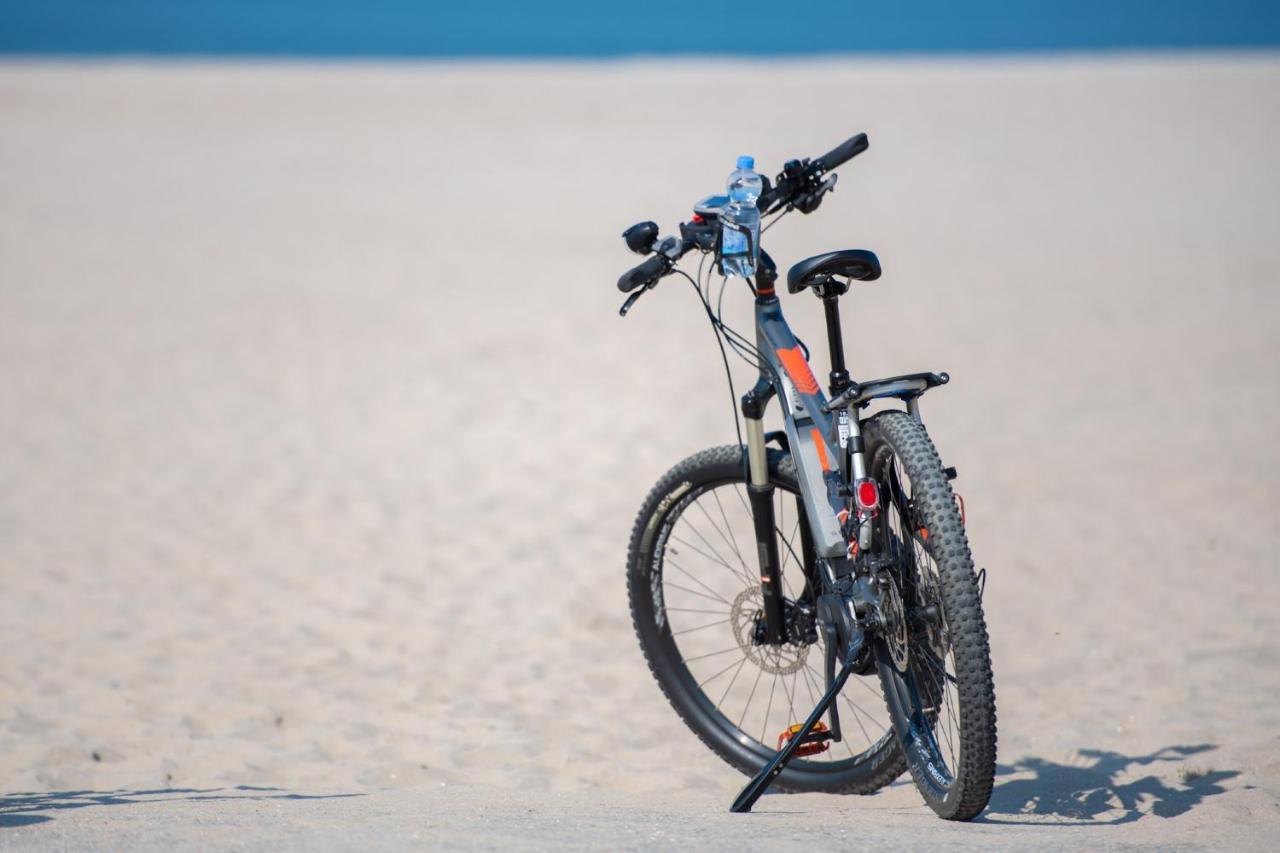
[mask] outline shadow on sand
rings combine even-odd
[[[228,788],[170,788],[143,790],[90,791],[86,790],[36,793],[17,793],[0,795],[0,828],[22,827],[50,821],[54,816],[42,812],[98,806],[114,806],[158,802],[233,799],[256,800],[307,800],[352,797],[362,794],[342,794],[314,795],[289,793],[279,788],[241,785]]]
[[[1211,744],[1167,747],[1146,755],[1128,756],[1113,751],[1079,750],[1080,764],[1061,764],[1034,757],[998,767],[997,781],[988,810],[980,820],[996,823],[1017,823],[1087,825],[1114,825],[1134,822],[1149,815],[1168,818],[1185,813],[1210,796],[1226,792],[1221,783],[1240,775],[1238,771],[1181,768],[1178,782],[1172,785],[1151,774],[1123,783],[1119,780],[1133,775],[1133,768],[1161,763],[1178,762],[1217,748]],[[999,777],[1019,776],[1002,782]]]

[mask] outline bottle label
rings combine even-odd
[[[722,230],[722,246],[721,251],[723,256],[740,255],[746,255],[749,250],[748,238],[746,234],[725,226]]]

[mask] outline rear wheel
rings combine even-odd
[[[645,500],[632,533],[628,562],[628,591],[635,628],[650,669],[675,710],[700,739],[719,756],[745,774],[754,775],[776,753],[778,736],[791,724],[803,721],[825,692],[824,646],[802,623],[812,619],[813,596],[802,554],[796,473],[791,456],[771,448],[768,456],[786,609],[791,621],[790,642],[781,646],[761,644],[755,636],[762,604],[753,521],[748,505],[743,451],[736,445],[707,450],[681,462],[658,482]],[[868,794],[896,779],[906,767],[896,744],[883,692],[873,675],[852,677],[838,698],[843,741],[831,744],[829,751],[794,760],[772,785],[778,790]]]
[[[877,638],[877,661],[888,709],[914,781],[930,807],[943,818],[968,821],[986,808],[994,782],[996,747],[995,700],[987,634],[980,595],[961,515],[937,454],[921,423],[904,412],[885,412],[869,420],[865,427],[868,467],[883,495],[877,545],[894,559],[893,586],[898,595],[904,630],[895,638]]]

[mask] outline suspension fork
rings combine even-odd
[[[753,517],[755,537],[759,562],[759,572],[765,624],[765,641],[771,645],[783,645],[787,640],[782,584],[773,500],[775,487],[770,480],[763,424],[764,411],[776,389],[762,376],[753,388],[742,397],[741,408],[744,418],[747,437],[748,479],[748,496]]]

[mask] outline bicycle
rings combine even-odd
[[[785,276],[789,294],[811,290],[824,304],[830,366],[827,397],[809,365],[809,352],[786,323],[776,291],[777,266],[762,248],[751,288],[755,301],[755,342],[723,323],[724,278],[715,311],[711,304],[711,276],[721,260],[718,215],[726,200],[713,196],[699,202],[678,235],[658,239],[658,225],[644,221],[623,232],[628,248],[649,258],[619,277],[623,316],[666,275],[679,274],[693,284],[718,339],[732,397],[736,396],[725,346],[759,369],[757,383],[740,398],[738,444],[707,449],[675,465],[649,492],[635,521],[628,554],[628,592],[634,625],[649,667],[674,709],[706,746],[752,779],[730,808],[746,813],[772,784],[780,790],[870,794],[908,771],[927,804],[942,818],[968,821],[987,806],[995,774],[996,728],[994,689],[982,600],[986,570],[976,574],[965,531],[963,502],[951,490],[956,469],[944,467],[920,417],[922,394],[949,381],[947,373],[915,373],[862,382],[852,380],[845,365],[838,300],[853,284],[879,279],[881,264],[872,252],[856,249],[824,253],[796,263]],[[868,148],[867,135],[859,134],[819,158],[788,161],[760,195],[761,234],[788,212],[813,213],[837,183],[834,170]],[[693,250],[714,259],[704,283],[675,266]],[[765,433],[762,417],[773,398],[779,398],[784,429]],[[904,407],[863,415],[871,402],[888,400]],[[796,722],[806,697],[814,707],[801,723]],[[786,720],[772,747],[766,737]]]

